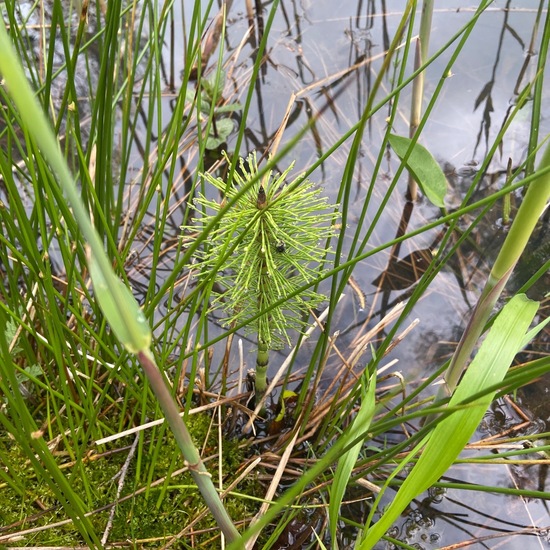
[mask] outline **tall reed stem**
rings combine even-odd
[[[416,44],[415,53],[415,63],[414,68],[416,72],[425,62],[428,57],[429,42],[433,11],[433,0],[424,0],[422,10],[419,37]],[[417,131],[421,117],[425,75],[423,70],[413,81],[411,104],[411,112],[409,132],[409,137],[412,139]],[[407,199],[414,202],[417,197],[417,183],[411,173],[409,176],[407,195]]]
[[[440,388],[436,398],[436,402],[451,395],[468,363],[473,350],[497,301],[524,249],[550,197],[550,140],[540,162],[539,169],[541,173],[529,186],[506,238],[500,250],[481,295],[451,361],[444,378],[446,382]]]
[[[138,352],[137,357],[159,402],[185,460],[186,465],[221,530],[229,542],[238,541],[241,537],[224,507],[212,480],[212,476],[207,470],[195,446],[171,394],[162,373],[157,366],[150,351],[146,350]]]

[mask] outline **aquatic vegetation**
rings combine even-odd
[[[476,537],[512,535],[490,530],[512,508],[518,529],[514,546],[542,532],[545,523],[533,514],[522,520],[518,511],[549,497],[547,487],[528,485],[528,470],[547,467],[549,447],[542,422],[530,418],[523,387],[550,373],[547,280],[548,171],[547,70],[550,18],[541,5],[539,14],[480,3],[475,11],[443,9],[433,13],[434,34],[428,47],[429,13],[424,11],[417,43],[419,3],[411,1],[390,12],[372,11],[377,3],[343,4],[335,15],[333,2],[287,4],[278,0],[245,15],[227,1],[213,14],[213,4],[50,0],[9,2],[0,5],[10,38],[0,44],[0,409],[0,544],[41,546],[178,545],[199,548],[256,546],[268,549],[287,545],[368,548],[383,544],[477,544]],[[258,357],[257,383],[262,394],[269,356],[268,423],[256,419],[246,366],[251,349]],[[18,83],[5,52],[13,46],[24,69]],[[469,537],[458,521],[473,521],[480,531]],[[521,253],[523,273],[506,283]],[[464,504],[474,497],[485,517]],[[213,158],[223,143],[227,156]]]
[[[235,129],[235,124],[228,114],[241,110],[242,106],[238,103],[229,103],[223,104],[223,92],[226,82],[225,73],[222,71],[215,71],[209,76],[201,80],[200,100],[198,102],[196,97],[197,91],[190,86],[187,90],[186,98],[188,102],[192,104],[196,101],[199,105],[199,122],[206,121],[207,134],[206,137],[205,149],[209,151],[216,150],[226,142]]]
[[[258,346],[255,376],[256,391],[261,395],[265,393],[269,350],[279,349],[290,342],[289,330],[304,332],[305,326],[303,315],[319,306],[326,297],[308,287],[323,276],[318,267],[326,264],[330,258],[329,242],[334,235],[333,228],[338,217],[318,188],[302,176],[287,182],[293,163],[282,173],[274,177],[270,171],[260,180],[255,153],[246,159],[242,159],[231,183],[207,173],[203,174],[204,180],[221,193],[221,201],[209,200],[203,194],[195,199],[194,206],[197,213],[193,225],[184,227],[184,232],[201,234],[217,220],[221,209],[227,202],[232,205],[223,216],[223,221],[209,233],[202,250],[197,251],[199,277],[222,287],[222,291],[212,291],[212,307],[224,310],[227,314],[222,320],[226,326],[244,325],[245,333],[256,335]]]

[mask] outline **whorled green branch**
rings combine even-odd
[[[256,157],[253,153],[246,159],[241,159],[232,185],[208,173],[202,174],[203,178],[223,195],[219,202],[200,195],[193,201],[197,214],[193,226],[183,227],[188,231],[203,231],[213,220],[227,201],[231,201],[246,189],[227,212],[215,230],[210,233],[204,247],[198,254],[199,278],[209,278],[216,269],[216,279],[224,291],[215,295],[212,306],[224,310],[226,315],[223,320],[226,325],[238,324],[251,320],[245,330],[250,333],[257,333],[259,344],[270,349],[277,349],[289,342],[289,329],[301,330],[300,316],[308,309],[318,306],[325,297],[310,287],[294,295],[299,288],[307,286],[319,277],[319,269],[330,250],[325,250],[325,244],[334,234],[335,210],[321,194],[321,190],[303,176],[299,176],[290,183],[285,182],[293,164],[281,174],[275,175],[271,172],[260,182]]]

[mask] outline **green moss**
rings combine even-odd
[[[177,536],[205,508],[205,504],[190,475],[186,473],[178,475],[155,487],[147,486],[146,480],[138,479],[135,456],[129,467],[109,537],[110,542],[132,541],[135,545],[150,548],[160,546],[172,537]],[[38,478],[17,446],[6,437],[0,441],[1,454],[10,468],[5,477],[9,478],[12,486],[0,483],[0,525],[6,526],[22,522],[8,530],[0,526],[0,536],[65,520],[67,516],[46,482]],[[115,501],[119,474],[128,454],[128,441],[117,440],[115,448],[102,455],[76,463],[63,463],[68,459],[61,455],[58,462],[76,492],[86,503],[88,510],[96,510]],[[146,453],[142,456],[143,470],[148,472],[148,478],[154,482],[183,467],[183,460],[170,432],[166,430],[158,432],[162,437],[156,459]],[[71,524],[34,533],[18,541],[10,542],[10,546],[72,546],[83,544],[81,536]],[[205,414],[191,417],[190,430],[197,445],[206,449],[205,456],[217,454],[217,432],[211,429],[211,417]],[[211,515],[207,513],[194,527],[193,546],[219,547],[218,529]],[[225,501],[229,514],[237,522],[251,517],[257,511],[258,503],[242,497],[228,497]],[[243,461],[244,455],[237,442],[224,439],[222,462],[223,471],[230,475],[236,472]],[[252,474],[236,490],[244,494],[261,495],[261,488]],[[90,516],[98,537],[103,533],[109,517],[109,509]],[[175,548],[187,548],[190,540],[188,534],[176,543]],[[217,471],[218,462],[210,459],[207,466],[211,472]],[[146,440],[145,450],[159,442]],[[144,438],[154,437],[153,433],[143,433]]]

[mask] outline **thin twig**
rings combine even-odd
[[[120,471],[115,475],[113,479],[117,477],[119,478],[117,486],[117,491],[115,499],[115,505],[111,508],[106,526],[101,541],[102,545],[106,545],[112,526],[118,502],[123,489],[127,473],[131,462],[137,448],[137,445],[139,441],[139,435],[136,435],[125,461]]]

